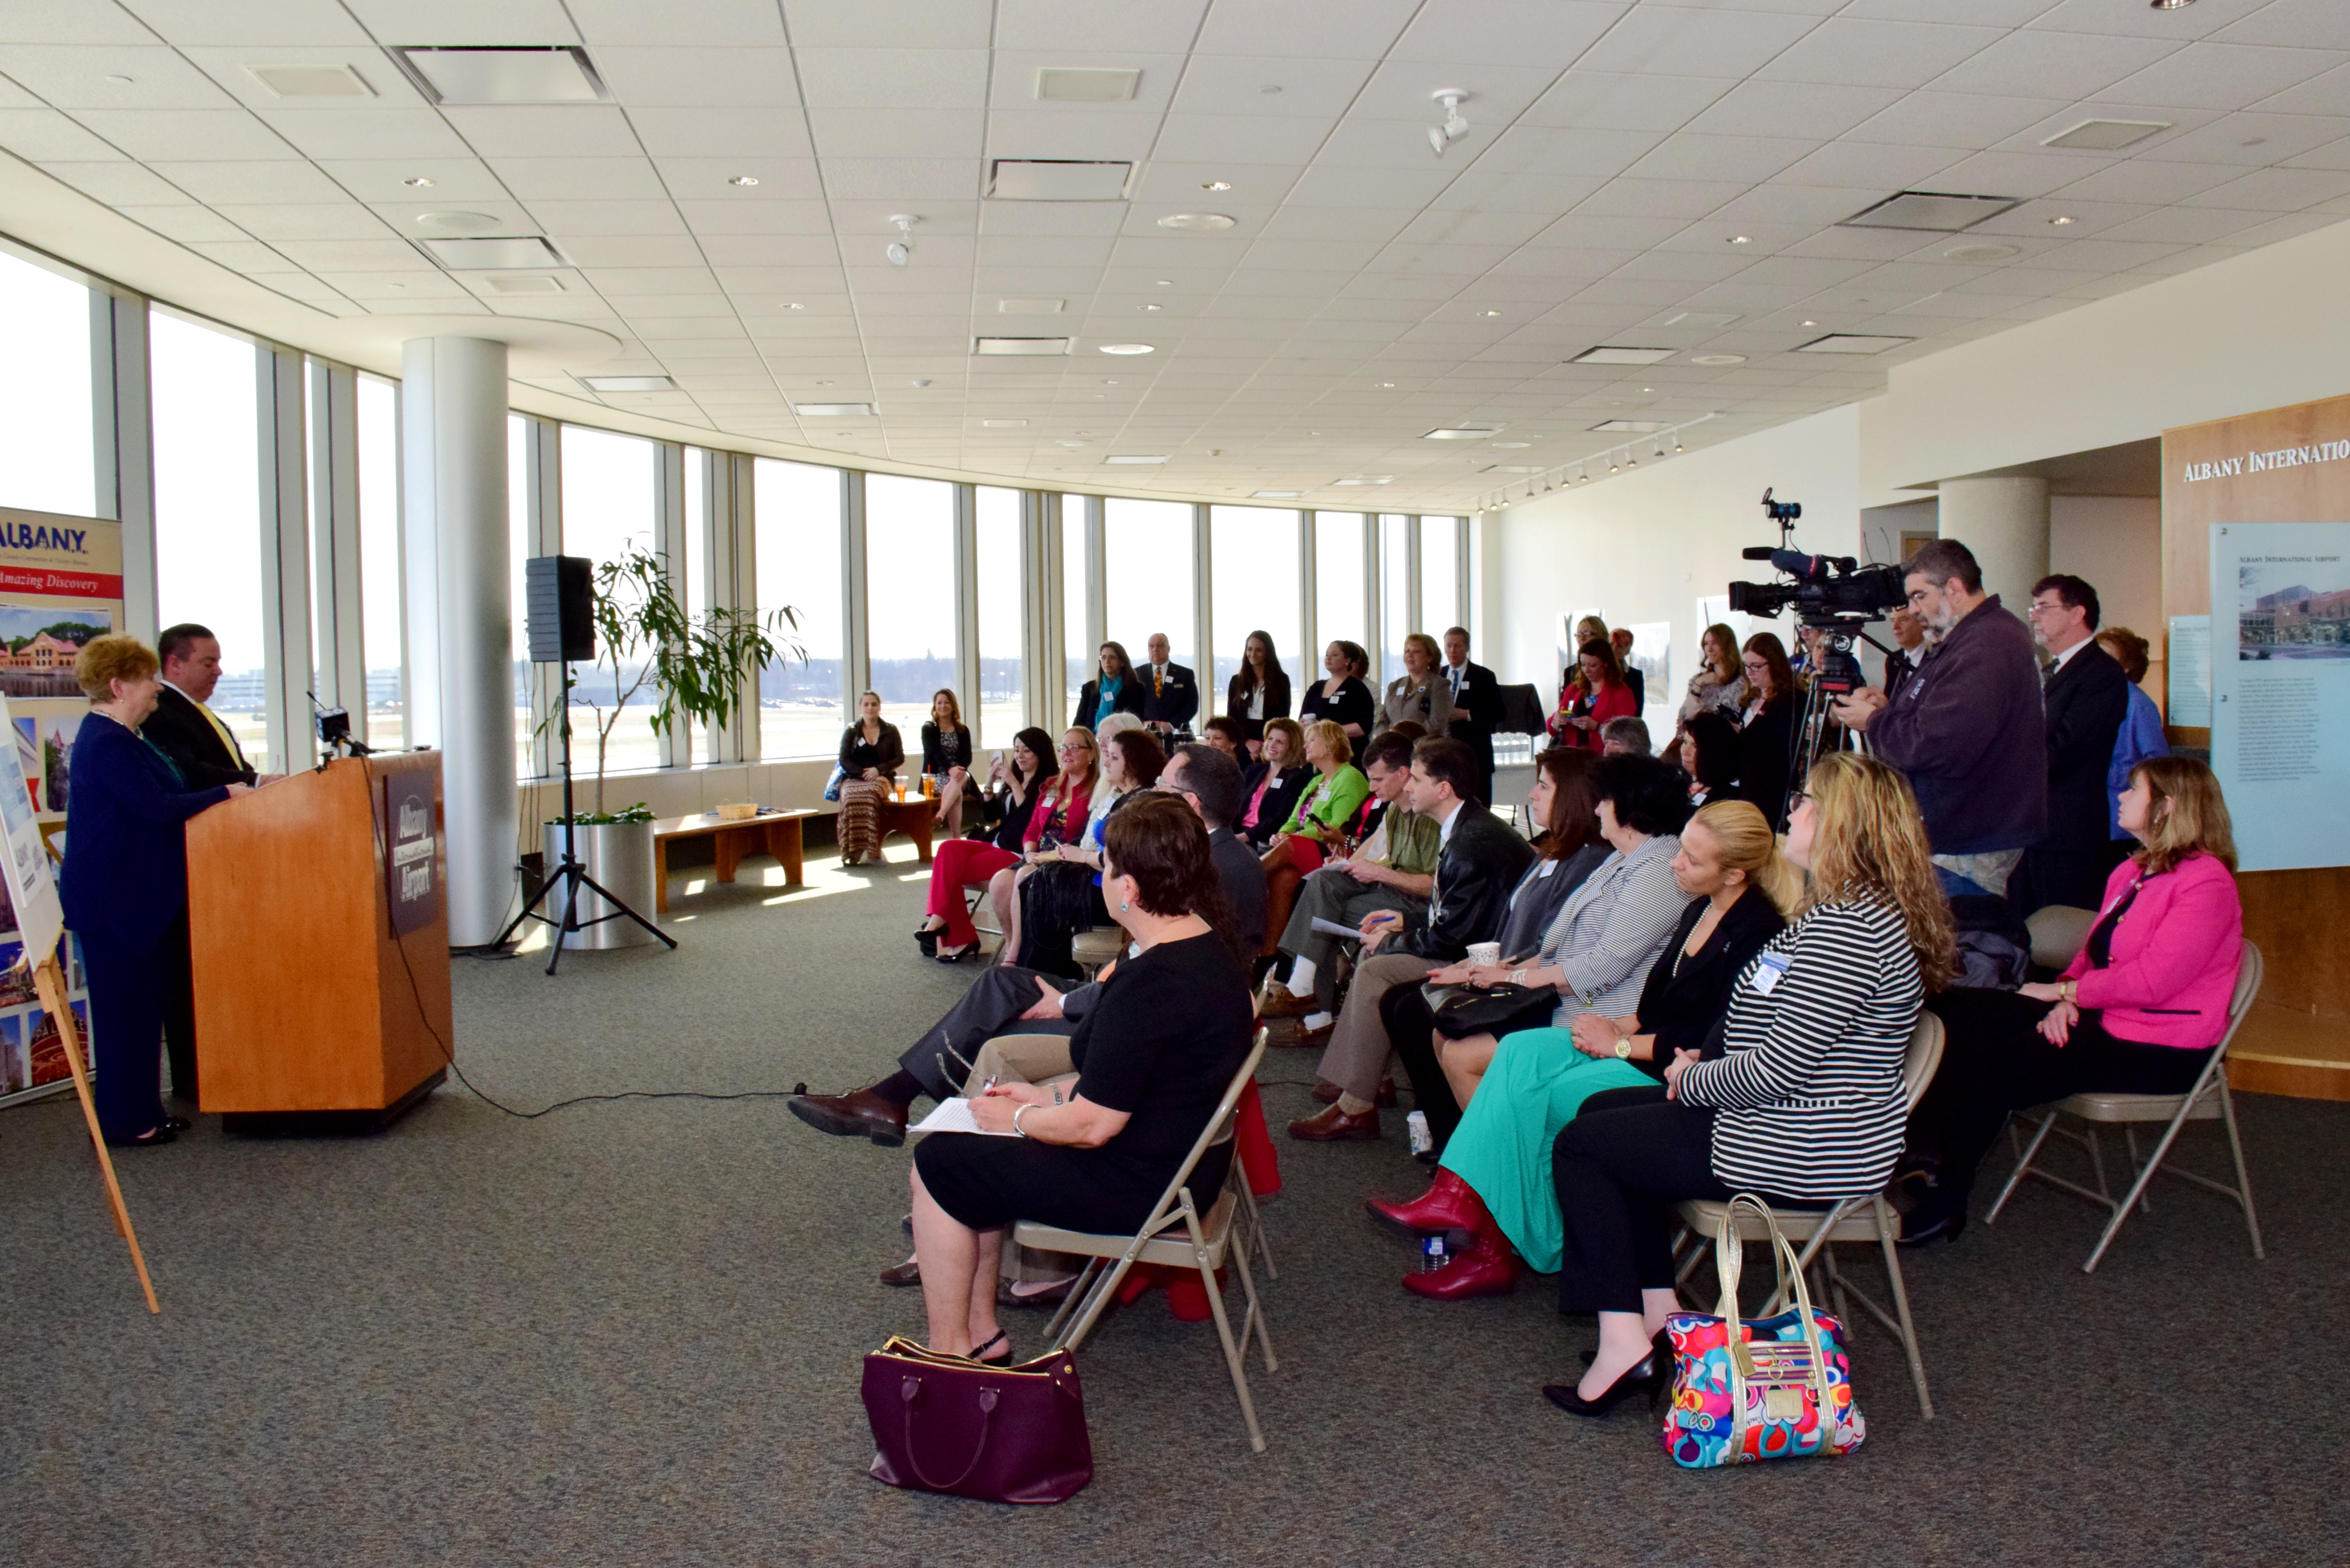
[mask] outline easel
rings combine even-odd
[[[88,1075],[66,989],[54,946],[32,971],[38,1000],[57,1023],[102,1175],[115,1230],[124,1238],[151,1313],[160,1314],[160,1308],[99,1126]]]

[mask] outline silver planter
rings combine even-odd
[[[572,836],[576,853],[592,880],[605,888],[648,921],[656,918],[653,826],[650,822],[572,826],[551,822],[542,825],[543,871],[550,877],[562,860],[566,835]],[[647,944],[656,940],[607,900],[583,886],[577,898],[577,919],[584,923],[609,914],[618,916],[563,936],[565,949],[597,950]],[[560,926],[569,889],[558,887],[544,905],[544,914]]]

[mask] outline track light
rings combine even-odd
[[[901,238],[888,246],[885,254],[890,265],[901,267],[907,265],[911,255],[910,238],[910,228],[920,220],[917,216],[903,213],[891,216],[889,221],[899,227]]]
[[[1436,91],[1430,97],[1444,110],[1444,118],[1440,123],[1429,129],[1428,137],[1432,150],[1439,158],[1442,157],[1449,143],[1464,136],[1470,129],[1469,123],[1461,113],[1459,106],[1471,95],[1461,89],[1448,88]]]
[[[1620,471],[1620,465],[1613,461],[1613,453],[1610,454],[1611,459],[1608,471],[1611,474]]]
[[[1679,433],[1676,431],[1676,441],[1673,450],[1677,454],[1684,450]]]
[[[1660,461],[1665,455],[1660,438],[1653,443],[1654,448],[1652,456]]]

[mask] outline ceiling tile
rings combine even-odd
[[[423,254],[401,240],[388,237],[381,240],[308,240],[282,242],[274,247],[297,265],[324,271],[440,272]]]
[[[1906,94],[1883,111],[1849,130],[1848,140],[1978,150],[1994,144],[2067,109],[2065,100],[1926,90]]]
[[[1155,116],[1129,114],[1095,118],[1069,113],[1062,109],[998,109],[985,117],[985,146],[988,156],[1001,158],[1142,161],[1151,152],[1159,123]],[[922,140],[931,150],[961,145],[978,156],[982,140],[976,132],[966,139],[928,138]],[[859,150],[855,140],[822,137],[825,148]],[[889,143],[911,140],[885,132],[868,139],[877,151]],[[855,113],[860,111],[818,111],[828,113]]]
[[[988,99],[988,54],[978,48],[838,48],[801,47],[795,49],[805,101],[813,109],[984,109]]]
[[[388,45],[432,44],[437,46],[563,45],[581,42],[559,0],[346,0],[349,9],[375,37]]]
[[[126,155],[61,111],[43,109],[0,109],[0,147],[28,161],[120,161]]]
[[[588,45],[684,45],[733,47],[782,46],[785,41],[781,16],[774,0],[698,0],[687,6],[649,6],[637,0],[565,0],[565,5]]]
[[[2262,47],[2205,42],[2193,44],[2114,84],[2105,96],[2126,100],[2220,109],[2239,109],[2290,88],[2345,63],[2345,55],[2304,47],[2293,48]]]
[[[1664,140],[1663,134],[1651,130],[1617,130],[1527,128],[1511,130],[1478,160],[1480,171],[1526,172],[1584,178],[1610,178],[1621,172]]]
[[[1381,58],[1420,7],[1421,0],[1217,0],[1201,28],[1194,49],[1202,54],[1368,59]]]
[[[317,166],[358,198],[368,202],[412,202],[427,201],[436,206],[505,200],[506,192],[484,164],[470,160],[345,160],[321,161]],[[431,180],[429,187],[411,187],[405,182],[417,178]]]
[[[1172,103],[1173,111],[1188,115],[1228,115],[1336,119],[1344,112],[1370,77],[1374,63],[1359,59],[1270,58],[1203,55],[1190,59]],[[1278,92],[1265,92],[1266,87],[1279,87]]]
[[[796,78],[788,49],[751,47],[602,47],[594,50],[593,62],[617,100],[630,109],[749,107],[777,110],[795,109],[799,100]]]
[[[1936,87],[1948,91],[2074,99],[2094,98],[2126,76],[2149,67],[2184,46],[2150,39],[2032,30],[2012,34],[1991,44],[1934,81]]]
[[[684,233],[685,228],[675,203],[665,200],[591,202],[538,201],[528,203],[528,209],[551,235],[559,240],[568,234],[654,234]]]
[[[1702,216],[1748,189],[1744,182],[1690,180],[1649,180],[1625,177],[1615,180],[1576,207],[1575,213],[1641,217],[1692,219]]]
[[[282,240],[370,240],[387,237],[388,225],[366,207],[346,201],[338,204],[293,203],[276,204],[213,203],[213,210],[256,238],[274,243]]]
[[[2085,200],[2137,202],[2157,205],[2177,202],[2237,177],[2242,171],[2225,165],[2163,162],[2141,158],[2119,162],[2063,188],[2059,195]]]
[[[183,243],[199,241],[234,243],[249,238],[240,228],[209,209],[194,205],[171,206],[125,205],[114,209],[122,215],[170,239]]]
[[[468,155],[467,144],[437,111],[428,109],[263,109],[257,111],[261,120],[300,152],[313,159],[450,158]]]
[[[1785,184],[1854,189],[1874,189],[1886,195],[1923,184],[1959,160],[1959,153],[1950,149],[1838,140],[1826,145],[1780,172],[1776,181]]]
[[[302,161],[280,160],[271,161],[152,162],[149,166],[198,200],[213,205],[230,202],[317,203],[355,206],[346,191],[311,164]]]
[[[2350,171],[2315,169],[2277,169],[2257,171],[2181,199],[2183,206],[2207,206],[2261,211],[2291,212],[2350,193]]]
[[[868,48],[895,44],[907,38],[921,38],[941,48],[983,50],[988,44],[991,18],[988,8],[972,6],[966,0],[879,0],[846,6],[834,0],[785,0],[784,10],[793,45],[801,49]]]
[[[1320,119],[1268,118],[1242,119],[1211,115],[1171,114],[1164,120],[1153,158],[1214,163],[1259,164],[1304,164],[1314,159],[1332,130]],[[1361,122],[1357,128],[1375,135],[1378,146],[1347,161],[1383,164],[1399,160],[1407,139],[1389,122]],[[1417,135],[1419,154],[1429,156],[1424,135]]]
[[[1770,178],[1815,150],[1821,144],[1814,140],[1757,135],[1734,136],[1683,132],[1668,138],[1625,171],[1632,178],[1755,182]]]
[[[1816,17],[1753,11],[1731,11],[1641,4],[1576,63],[1584,69],[1741,78],[1755,72],[1818,25]]]
[[[452,107],[442,111],[476,155],[486,157],[630,156],[642,151],[626,116],[616,107],[601,105],[562,105],[523,107]]]
[[[1710,134],[1799,137],[1819,141],[1840,136],[1904,97],[1895,88],[1752,79],[1737,85],[1688,125],[1689,131]]]
[[[200,109],[234,108],[235,100],[201,70],[172,49],[158,46],[74,46],[13,43],[0,44],[0,70],[54,107],[70,109]]]
[[[2034,197],[2071,186],[2113,165],[2109,157],[2034,150],[2031,152],[1986,151],[1953,163],[1936,177],[1935,189],[1958,193],[1976,193],[2012,197]]]
[[[111,207],[130,204],[164,205],[193,202],[192,198],[159,175],[139,164],[123,161],[88,162],[62,161],[39,164],[44,172]]]
[[[656,199],[669,194],[651,164],[642,158],[548,157],[522,159],[494,158],[488,160],[490,170],[516,199],[528,202],[543,198],[577,200]]]
[[[261,121],[242,109],[84,109],[74,114],[80,123],[135,159],[284,159],[296,151]]]
[[[929,200],[962,201],[977,196],[981,172],[976,160],[931,159],[833,158],[822,161],[823,177],[827,192],[840,200],[919,204]]]
[[[939,157],[949,152],[977,158],[991,119],[980,109],[889,109],[861,108],[819,109],[807,111],[819,155],[900,158]],[[992,150],[997,157],[1016,155],[1001,147]]]
[[[2262,166],[2289,161],[2350,133],[2350,117],[2255,113],[2228,114],[2200,127],[2162,140],[2158,155],[2167,161]]]

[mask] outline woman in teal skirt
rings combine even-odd
[[[1781,854],[1760,811],[1744,802],[1721,802],[1702,808],[1683,830],[1670,869],[1679,890],[1690,899],[1645,978],[1637,1012],[1617,1019],[1586,1010],[1567,1026],[1515,1032],[1500,1042],[1426,1196],[1412,1204],[1370,1203],[1378,1217],[1413,1232],[1464,1231],[1475,1238],[1471,1248],[1440,1272],[1406,1276],[1406,1287],[1440,1300],[1504,1292],[1513,1285],[1520,1258],[1538,1272],[1558,1270],[1564,1230],[1551,1179],[1551,1148],[1558,1134],[1590,1096],[1610,1089],[1656,1085],[1677,1050],[1699,1050],[1710,1041],[1735,977],[1783,923],[1783,914],[1801,898],[1801,875]]]

